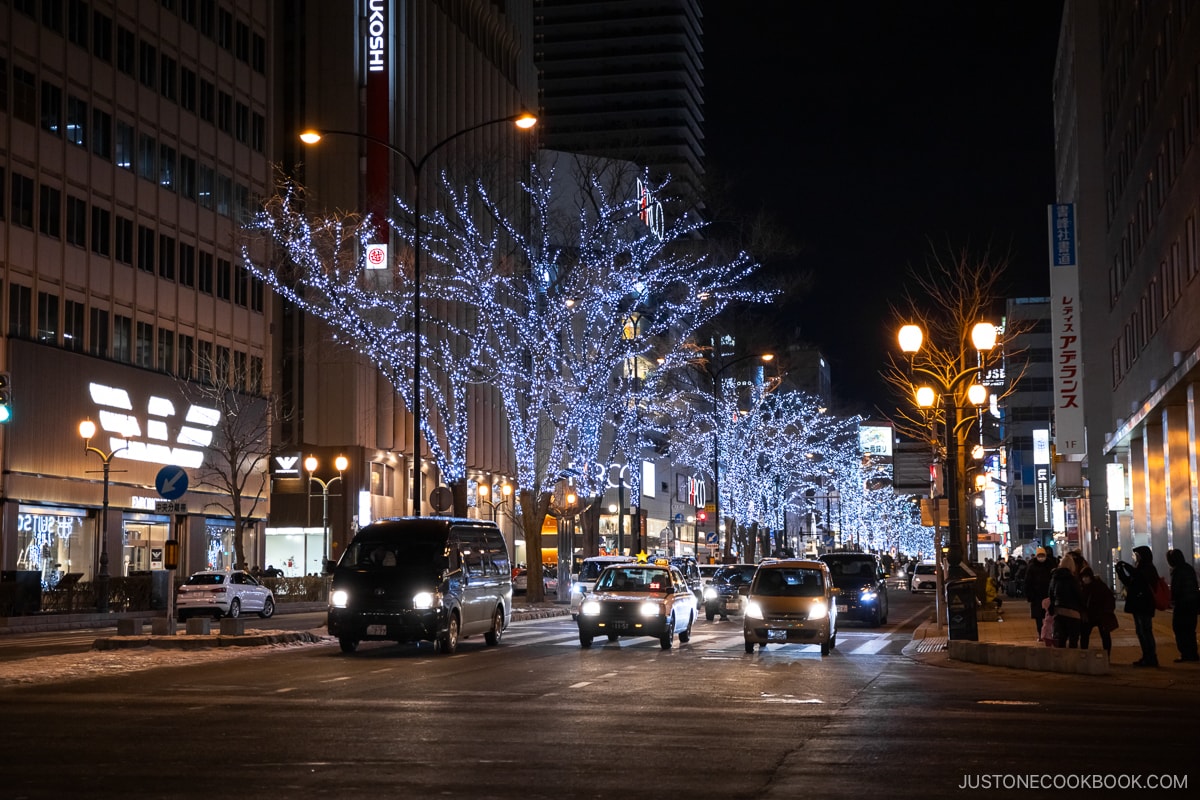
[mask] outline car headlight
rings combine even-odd
[[[572,594],[586,595],[587,592],[586,587],[578,583],[574,583],[571,590]]]
[[[661,615],[662,607],[659,603],[651,601],[645,601],[640,607],[640,612],[642,616],[652,617]]]
[[[763,613],[761,605],[756,601],[750,600],[747,604],[745,612],[745,617],[755,619],[763,619]]]
[[[860,599],[865,602],[873,601],[877,598],[877,594],[874,590],[864,589],[860,595]]]
[[[707,600],[714,600],[718,598],[718,593],[715,588],[709,586],[704,588],[704,598]]]
[[[335,608],[345,608],[348,606],[349,594],[346,590],[339,589],[332,592],[330,599],[331,606]]]
[[[827,604],[822,601],[815,602],[810,606],[808,618],[810,620],[820,620],[825,618],[828,616],[829,610]]]
[[[429,592],[418,592],[413,597],[413,608],[420,610],[433,608],[437,599],[435,593]]]
[[[581,606],[580,613],[591,616],[600,614],[601,606],[599,601],[595,600],[586,600]]]

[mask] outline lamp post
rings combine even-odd
[[[918,364],[916,355],[922,351],[924,332],[919,326],[911,324],[902,326],[898,335],[901,350],[909,355],[911,372],[925,382],[915,387],[915,400],[920,409],[931,410],[940,401],[944,410],[945,457],[943,475],[945,494],[948,499],[948,521],[949,537],[947,559],[949,563],[946,578],[961,579],[973,577],[973,573],[962,565],[967,553],[967,530],[963,524],[963,487],[959,484],[964,472],[962,441],[974,420],[972,415],[959,420],[959,408],[976,410],[987,401],[987,389],[977,382],[983,367],[984,355],[996,345],[996,327],[987,321],[973,325],[970,336],[975,352],[973,364],[962,333],[949,351],[932,346]],[[977,638],[973,605],[969,603],[969,614],[963,621],[963,630],[957,630],[953,623],[950,627],[950,638]]]
[[[102,459],[103,488],[100,527],[100,551],[97,571],[94,577],[94,581],[97,597],[97,610],[102,613],[109,611],[109,560],[107,544],[108,535],[109,493],[111,462],[116,453],[127,449],[127,444],[108,452],[91,445],[90,441],[96,432],[96,424],[88,418],[79,423],[78,430],[81,437],[85,439],[85,453],[93,453]]]
[[[477,487],[476,491],[477,497],[480,502],[487,503],[491,508],[491,521],[496,522],[498,508],[505,505],[510,500],[513,490],[511,485],[505,484],[500,488],[504,499],[497,501],[490,501],[487,499],[490,493],[489,485],[481,483]]]
[[[530,113],[521,113],[479,123],[460,130],[438,141],[419,158],[415,158],[389,142],[359,131],[326,129],[320,130],[310,129],[301,133],[299,137],[304,144],[317,144],[325,135],[344,135],[366,140],[403,158],[410,168],[413,179],[414,213],[413,281],[413,391],[412,404],[413,426],[413,461],[412,516],[421,516],[421,472],[420,468],[421,432],[421,277],[422,244],[421,231],[421,181],[423,170],[431,157],[444,146],[462,136],[490,125],[509,122],[522,129],[530,129],[536,125],[538,119]]]
[[[305,467],[309,475],[310,498],[311,496],[311,482],[315,481],[321,488],[323,500],[323,539],[322,564],[329,557],[329,512],[328,507],[330,486],[336,481],[342,481],[342,474],[348,466],[348,460],[345,456],[339,455],[334,459],[334,465],[339,474],[326,480],[317,477],[313,474],[319,466],[318,458],[310,456],[305,459]]]
[[[705,371],[711,379],[713,402],[716,423],[713,439],[713,476],[714,498],[714,525],[719,537],[722,526],[722,519],[720,511],[719,466],[719,444],[721,429],[721,389],[720,376],[727,370],[737,364],[756,357],[766,364],[774,360],[774,353],[750,353],[731,360],[715,371],[705,365]],[[724,560],[728,561],[731,554],[731,532],[728,532],[724,541],[723,550]]]

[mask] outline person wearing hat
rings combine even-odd
[[[1056,565],[1051,560],[1047,551],[1044,547],[1038,547],[1034,558],[1030,562],[1027,568],[1025,578],[1025,596],[1030,605],[1030,616],[1036,622],[1035,638],[1040,638],[1046,611],[1042,601],[1049,597],[1049,587],[1052,574]]]
[[[1153,631],[1153,618],[1155,614],[1153,587],[1158,583],[1159,575],[1153,564],[1152,550],[1146,546],[1138,546],[1133,549],[1134,565],[1121,560],[1116,564],[1116,574],[1126,590],[1125,612],[1131,614],[1134,620],[1136,634],[1142,650],[1142,658],[1132,664],[1137,667],[1158,667],[1156,644]]]

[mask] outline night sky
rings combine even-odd
[[[786,297],[779,311],[799,323],[799,338],[817,345],[831,362],[835,396],[867,410],[896,406],[878,376],[886,350],[895,348],[888,307],[912,267],[924,265],[933,245],[1007,257],[1006,296],[1043,296],[1048,293],[1046,205],[1054,201],[1052,80],[1061,14],[1060,0],[1013,0],[1009,2],[813,2],[809,0],[711,0],[704,5],[704,63],[707,168],[734,182],[738,205],[750,211],[763,207],[801,247],[799,256],[770,266],[777,271],[812,270],[816,282],[809,293]]]

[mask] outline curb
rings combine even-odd
[[[249,634],[241,636],[225,636],[221,635],[209,636],[188,635],[166,636],[124,636],[96,639],[92,649],[104,651],[141,648],[149,648],[179,650],[196,650],[226,647],[250,647],[297,643],[312,643],[324,641],[328,638],[311,632],[294,632],[277,631],[273,632]]]

